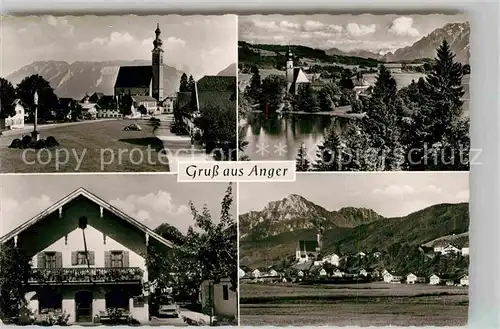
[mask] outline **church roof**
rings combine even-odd
[[[236,77],[226,76],[205,76],[199,80],[196,84],[197,99],[200,112],[207,107],[215,107],[224,110],[235,111],[236,107]]]
[[[136,96],[132,96],[132,100],[136,102],[145,102],[143,101],[150,102],[154,101],[156,102],[157,100],[151,96],[147,95],[134,95]]]
[[[119,68],[119,70],[115,84],[115,88],[147,88],[150,86],[152,79],[152,66],[123,66]]]
[[[311,252],[316,252],[316,248],[319,247],[318,244],[318,242],[314,240],[299,240],[298,246],[300,251]]]

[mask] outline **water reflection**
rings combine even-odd
[[[275,114],[267,118],[263,113],[252,113],[248,115],[246,124],[240,132],[246,139],[249,143],[244,153],[249,156],[251,160],[294,160],[301,143],[304,142],[310,158],[314,160],[317,149],[317,146],[323,141],[324,133],[329,126],[333,124],[337,129],[342,130],[347,119],[322,115],[281,115]]]

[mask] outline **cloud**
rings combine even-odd
[[[300,25],[299,24],[287,21],[281,21],[279,25],[281,27],[287,29],[299,29],[300,27]]]
[[[11,231],[45,209],[51,206],[54,202],[46,195],[42,195],[38,197],[33,197],[20,201],[8,198],[2,200],[0,211],[0,218],[2,218],[1,227],[1,236]]]
[[[350,23],[346,24],[345,29],[349,35],[356,37],[364,36],[366,35],[375,33],[376,29],[376,25],[374,24],[369,25],[365,25],[354,23]]]
[[[186,219],[186,216],[189,216],[189,209],[187,205],[175,205],[171,194],[165,191],[157,191],[159,192],[142,195],[130,195],[123,199],[116,199],[111,201],[110,204],[120,209],[134,218],[140,221],[145,225],[152,229],[163,223],[167,223],[176,227],[183,232],[187,231],[188,227],[193,223]]]
[[[73,35],[75,27],[73,25],[69,23],[68,19],[64,17],[57,17],[49,15],[44,17],[45,22],[49,25],[53,27],[58,29],[65,30],[67,35]]]
[[[413,27],[413,18],[404,16],[402,16],[395,19],[394,19],[389,28],[389,33],[399,36],[419,37],[420,33],[417,29]]]
[[[304,31],[314,32],[324,32],[328,31],[331,32],[338,33],[343,31],[343,27],[338,25],[326,24],[323,23],[318,21],[311,20],[307,20],[302,26]]]

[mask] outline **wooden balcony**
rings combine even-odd
[[[97,283],[107,283],[111,284],[116,283],[140,283],[143,279],[143,270],[136,267],[129,267],[125,268],[53,268],[49,269],[45,268],[36,268],[32,269],[32,277],[27,281],[31,284],[74,284]]]

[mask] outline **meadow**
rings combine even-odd
[[[331,325],[340,326],[349,325],[364,326],[371,325],[380,326],[395,325],[405,326],[448,325],[459,326],[467,324],[468,296],[467,287],[430,286],[425,284],[408,285],[404,284],[389,284],[381,282],[376,283],[344,285],[334,284],[303,285],[293,284],[240,284],[240,317],[241,325]]]

